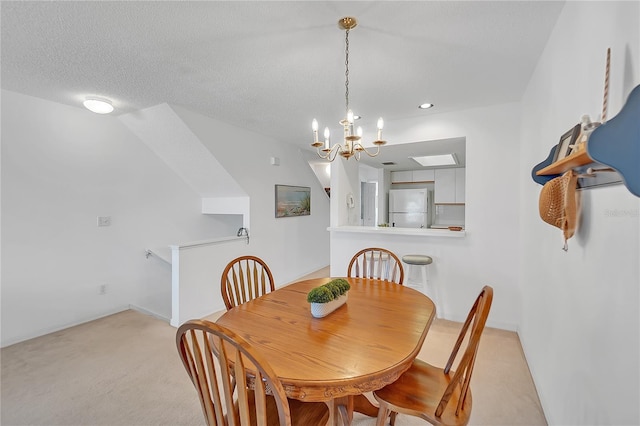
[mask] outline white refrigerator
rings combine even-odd
[[[393,227],[418,228],[429,228],[431,224],[432,209],[431,204],[431,193],[426,189],[397,189],[389,191],[389,225]]]

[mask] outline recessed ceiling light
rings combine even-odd
[[[457,161],[454,154],[444,154],[442,155],[435,155],[416,157],[409,157],[423,166],[429,166],[433,167],[436,166],[457,165]]]
[[[424,103],[420,105],[417,107],[420,109],[428,109],[434,106],[433,104],[429,103]]]
[[[82,104],[89,110],[95,113],[102,114],[107,114],[113,112],[114,108],[109,100],[98,98],[93,97],[91,98],[87,98]]]

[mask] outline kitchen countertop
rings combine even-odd
[[[433,225],[429,228],[434,229],[447,229],[451,226],[461,226],[464,230],[464,226],[462,225],[457,225],[453,224],[449,225],[443,225],[439,224],[437,225]]]
[[[460,231],[451,231],[447,229],[421,228],[380,227],[363,226],[342,226],[338,227],[331,227],[327,228],[328,231],[337,232],[368,233],[398,235],[407,235],[429,237],[441,237],[460,238],[466,236],[466,232],[464,229]]]

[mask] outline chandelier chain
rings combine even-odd
[[[349,111],[349,29],[347,29],[345,39],[345,99],[346,107],[345,111]]]

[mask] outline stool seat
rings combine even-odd
[[[424,255],[408,254],[410,255],[405,255],[402,257],[402,261],[408,264],[417,265],[428,265],[432,263],[433,261],[431,257],[429,256]]]
[[[407,276],[406,285],[424,292],[427,296],[431,298],[436,306],[437,317],[440,317],[440,308],[437,292],[437,288],[433,283],[429,285],[427,274],[428,265],[432,264],[433,260],[431,256],[416,254],[407,254],[402,257],[403,263],[407,264]],[[416,277],[412,278],[413,275],[412,270],[416,269],[421,269],[422,281],[417,280]]]

